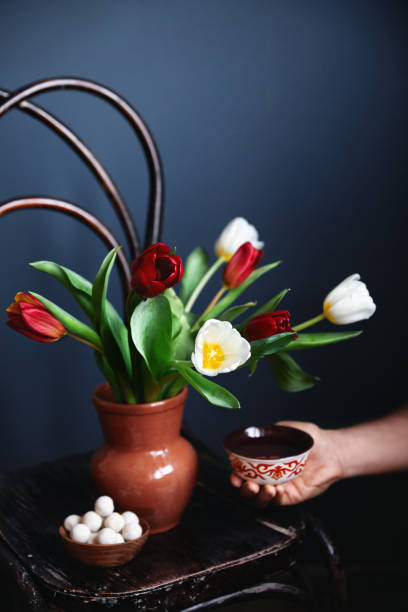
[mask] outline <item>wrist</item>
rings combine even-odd
[[[350,476],[348,463],[347,440],[344,429],[331,429],[325,431],[328,437],[332,455],[334,460],[331,462],[333,469],[333,482],[338,481]]]

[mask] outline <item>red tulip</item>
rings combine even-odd
[[[58,340],[66,334],[66,329],[49,311],[37,298],[25,293],[19,292],[15,297],[15,301],[6,309],[10,320],[6,324],[13,329],[31,338],[40,342],[54,342]]]
[[[263,255],[264,251],[257,249],[248,241],[241,245],[227,264],[224,269],[223,278],[223,284],[230,289],[235,288],[242,284],[251,273],[257,266]]]
[[[261,314],[251,319],[245,327],[244,332],[245,337],[250,341],[258,340],[282,333],[287,332],[293,332],[290,326],[290,314],[286,309],[272,312]]]
[[[132,276],[131,284],[136,293],[143,297],[155,297],[176,284],[181,280],[183,273],[183,267],[181,258],[174,254],[170,254],[170,247],[162,243],[157,243],[147,248],[133,263],[131,268]]]

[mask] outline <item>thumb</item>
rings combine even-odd
[[[274,424],[280,426],[287,426],[299,429],[305,432],[312,436],[317,434],[318,426],[313,423],[309,422],[297,421],[279,421]]]

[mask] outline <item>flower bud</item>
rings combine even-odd
[[[10,320],[6,322],[9,327],[39,342],[54,342],[58,340],[66,334],[66,329],[49,311],[38,299],[26,293],[19,292],[15,297],[15,302],[6,309]]]
[[[256,249],[263,249],[264,243],[258,240],[258,232],[254,226],[248,223],[248,221],[242,217],[237,217],[230,221],[224,229],[218,239],[215,245],[215,250],[217,257],[225,259],[225,261],[229,261],[242,244],[249,241]]]
[[[323,311],[324,316],[330,321],[335,324],[350,324],[361,320],[370,318],[376,310],[376,306],[365,284],[360,279],[360,274],[353,274],[344,280],[329,293],[324,300]]]
[[[252,246],[251,242],[245,242],[236,252],[225,267],[223,275],[223,284],[230,289],[237,287],[242,284],[251,273],[257,266],[263,255],[263,250],[259,250]]]
[[[263,339],[277,334],[294,331],[290,326],[290,313],[286,310],[280,310],[268,313],[260,314],[249,321],[245,327],[244,334],[249,341],[253,341]]]

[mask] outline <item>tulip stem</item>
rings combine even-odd
[[[309,320],[308,320],[303,323],[293,327],[294,332],[295,331],[300,331],[319,322],[325,318],[325,317],[323,313],[319,315]]]
[[[216,294],[212,300],[207,307],[194,324],[191,329],[191,331],[195,331],[198,327],[201,322],[205,317],[207,314],[218,302],[227,289],[226,285],[221,287],[221,288]]]
[[[67,331],[66,335],[75,340],[94,349],[94,350],[98,351],[102,354],[104,354],[102,348],[95,345],[89,341],[86,340]]]
[[[180,365],[178,366],[191,367],[189,368],[193,367],[193,364],[191,360],[175,360],[171,363],[175,365],[175,366]]]
[[[198,284],[192,293],[189,299],[186,304],[185,308],[185,312],[190,312],[196,300],[206,284],[218,269],[226,261],[222,258],[218,258],[214,263],[207,271]]]

